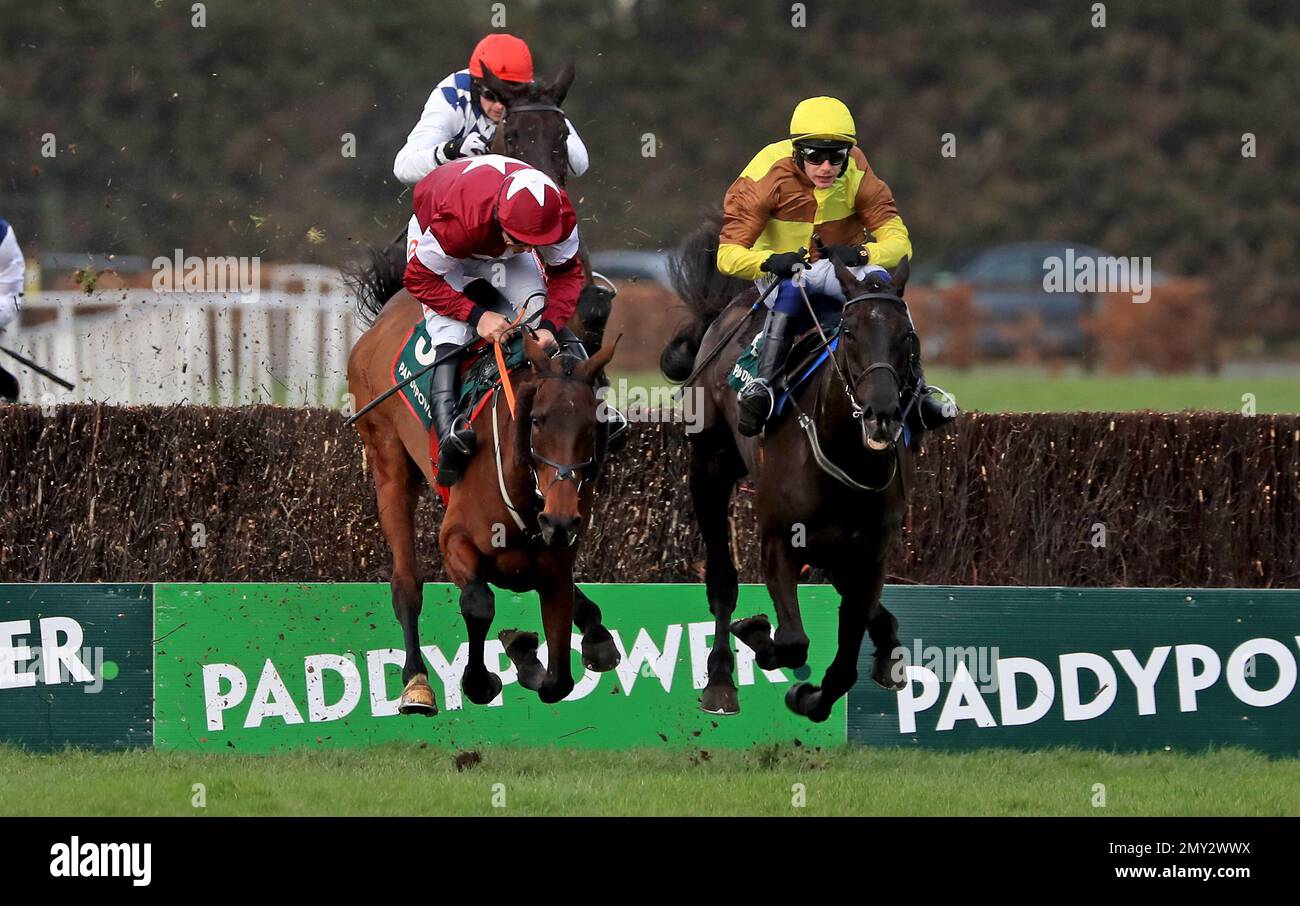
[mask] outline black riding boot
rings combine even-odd
[[[440,363],[433,371],[430,386],[430,404],[434,430],[439,442],[437,482],[445,487],[451,487],[459,481],[468,465],[476,448],[476,437],[471,427],[466,426],[457,431],[454,425],[456,406],[456,383],[459,361],[459,356]],[[445,352],[450,347],[441,347],[434,353]]]
[[[919,360],[916,365],[918,374],[918,400],[908,413],[907,424],[913,440],[927,430],[932,430],[953,421],[960,412],[953,397],[941,388],[932,387],[927,384]],[[943,395],[942,399],[936,398],[935,390]]]
[[[780,369],[788,353],[791,338],[789,328],[792,316],[772,309],[766,322],[763,344],[760,354],[757,377],[738,393],[739,417],[738,430],[744,436],[756,436],[761,430],[774,409]]]

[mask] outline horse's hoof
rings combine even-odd
[[[788,690],[785,699],[786,705],[790,710],[807,718],[816,723],[824,722],[829,718],[833,702],[826,699],[821,688],[810,683],[797,683]]]
[[[609,632],[602,627],[596,627],[583,636],[581,646],[582,662],[586,669],[601,673],[613,670],[621,661],[621,656]]]
[[[527,632],[516,629],[503,629],[498,634],[498,639],[504,647],[507,657],[518,667],[520,660],[526,660],[538,650],[539,644],[539,635],[534,632]]]
[[[467,698],[473,703],[479,705],[486,705],[495,699],[500,692],[503,684],[501,678],[495,673],[485,669],[483,678],[462,676],[462,690]]]
[[[752,648],[763,645],[765,639],[770,642],[772,634],[771,622],[765,614],[759,614],[752,617],[738,620],[731,623],[729,628],[731,633]],[[755,644],[750,644],[752,639]]]
[[[802,632],[791,632],[778,629],[774,636],[771,647],[772,658],[778,667],[797,669],[806,666],[809,644],[809,638]]]
[[[515,629],[508,629],[498,632],[498,639],[504,647],[507,656],[516,669],[519,683],[522,687],[535,692],[540,690],[545,679],[545,669],[538,658],[539,638],[536,632],[526,632]]]
[[[575,686],[571,677],[566,680],[559,680],[549,685],[543,683],[537,691],[540,701],[546,704],[554,704],[560,702],[570,694]]]
[[[905,662],[902,657],[892,658],[884,658],[877,656],[874,660],[871,678],[874,683],[886,691],[898,692],[906,688],[907,683],[905,677]]]
[[[788,708],[795,713],[806,716],[816,705],[820,698],[821,691],[819,687],[810,683],[796,683],[786,692],[785,701]]]
[[[425,675],[416,675],[406,684],[399,702],[399,713],[405,715],[416,715],[430,717],[435,716],[438,712],[434,695]]]
[[[736,687],[729,685],[710,685],[705,688],[700,700],[700,708],[707,713],[726,716],[738,714],[740,709]]]

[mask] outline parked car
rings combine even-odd
[[[1044,287],[1047,261],[1052,258],[1066,260],[1071,251],[1075,261],[1087,258],[1110,258],[1110,254],[1092,246],[1058,242],[1025,242],[997,246],[975,253],[945,279],[973,287],[973,305],[983,318],[975,339],[980,354],[997,357],[1017,354],[1016,327],[1036,321],[1035,339],[1044,354],[1075,356],[1085,353],[1085,336],[1080,326],[1080,316],[1090,309],[1096,298],[1094,294],[1069,291],[1048,292]],[[1154,271],[1150,279],[1156,284],[1164,278]]]
[[[592,268],[612,280],[653,280],[670,289],[669,264],[670,252],[664,251],[615,250],[592,252],[590,258]]]

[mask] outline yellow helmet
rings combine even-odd
[[[802,100],[795,109],[790,124],[790,138],[797,142],[803,140],[826,140],[856,145],[856,127],[849,109],[841,100],[823,96]]]

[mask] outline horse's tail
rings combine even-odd
[[[717,269],[716,260],[723,219],[722,211],[716,209],[707,213],[702,224],[687,236],[670,258],[669,269],[674,289],[686,304],[689,317],[663,350],[660,362],[661,372],[671,380],[682,382],[690,375],[705,331],[735,297],[751,286],[745,281],[724,275]]]
[[[367,326],[371,325],[386,302],[402,288],[406,261],[401,243],[393,243],[385,247],[367,246],[368,261],[345,266],[342,270],[343,284],[354,294],[358,315]]]

